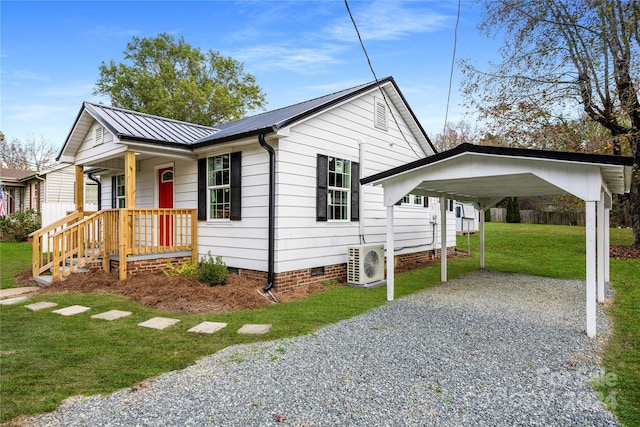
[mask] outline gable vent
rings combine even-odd
[[[388,124],[387,109],[384,101],[376,98],[374,103],[375,107],[374,116],[375,127],[382,130],[387,131],[388,129]]]
[[[96,128],[95,129],[94,139],[95,141],[95,145],[101,144],[103,141],[103,128],[104,127],[100,126]]]

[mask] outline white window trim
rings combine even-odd
[[[327,221],[330,222],[340,223],[341,222],[350,222],[351,214],[351,175],[352,171],[351,167],[352,161],[344,158],[333,156],[328,156],[327,175]],[[329,183],[330,182],[329,177],[331,173],[330,165],[332,159],[340,160],[344,162],[349,162],[349,172],[347,181],[348,187],[340,187],[330,186]],[[347,206],[346,214],[346,218],[342,219],[334,219],[330,218],[330,212],[333,205],[329,203],[329,198],[332,191],[338,191],[346,193],[346,208]]]
[[[231,221],[230,217],[231,213],[231,206],[229,205],[229,218],[211,218],[211,190],[229,188],[229,196],[231,196],[231,152],[226,152],[217,154],[207,155],[206,160],[206,184],[207,182],[206,191],[206,213],[207,217],[206,221],[213,223],[230,223]],[[217,157],[225,156],[225,155],[229,157],[229,167],[228,171],[229,175],[229,184],[223,185],[209,186],[209,159]],[[229,203],[231,202],[229,198]]]

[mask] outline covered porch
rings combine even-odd
[[[108,208],[93,212],[84,212],[84,192],[87,166],[75,164],[75,210],[63,218],[31,234],[33,245],[33,276],[37,277],[50,272],[53,280],[59,280],[77,271],[88,268],[101,268],[106,272],[117,269],[120,280],[126,279],[132,262],[151,259],[182,260],[187,259],[197,263],[197,208],[173,208],[173,190],[171,185],[170,207],[136,208],[136,159],[144,155],[127,149],[122,153],[92,164],[92,168],[102,168],[107,171],[123,172],[123,184],[119,190],[123,194],[116,200],[121,207]],[[173,168],[167,180],[173,180]]]
[[[596,337],[596,302],[604,302],[604,286],[609,280],[609,216],[612,203],[612,195],[629,192],[633,159],[628,157],[482,146],[464,144],[453,149],[362,179],[361,184],[381,185],[384,189],[384,203],[387,208],[386,243],[387,254],[394,254],[394,206],[404,195],[409,193],[440,198],[442,224],[441,231],[441,241],[447,241],[446,208],[448,199],[472,202],[482,213],[506,197],[572,194],[586,202],[586,332],[589,337]],[[391,301],[394,297],[394,267],[393,256],[387,256],[387,299]],[[484,215],[480,215],[480,267],[485,269],[484,226]],[[447,282],[447,260],[446,251],[442,251],[441,266],[441,281]]]

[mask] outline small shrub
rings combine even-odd
[[[41,228],[41,213],[31,209],[21,212],[10,214],[4,218],[0,217],[0,237],[5,241],[12,241],[21,242],[26,241],[29,234]]]
[[[227,267],[220,256],[213,257],[209,251],[207,256],[201,260],[198,266],[199,280],[204,283],[210,286],[221,285],[225,285],[228,275]]]
[[[197,264],[192,262],[187,262],[180,264],[168,264],[166,268],[162,273],[166,276],[176,276],[191,277],[195,277],[199,275],[199,270]]]
[[[485,210],[484,211],[484,221],[486,222],[490,222],[491,220],[491,209],[489,208]]]

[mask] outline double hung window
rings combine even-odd
[[[230,183],[231,169],[230,158],[229,154],[216,156],[207,158],[207,185],[209,200],[208,204],[209,208],[208,219],[230,219],[231,198]]]
[[[328,159],[328,220],[349,220],[350,195],[351,173],[351,161],[330,157]]]

